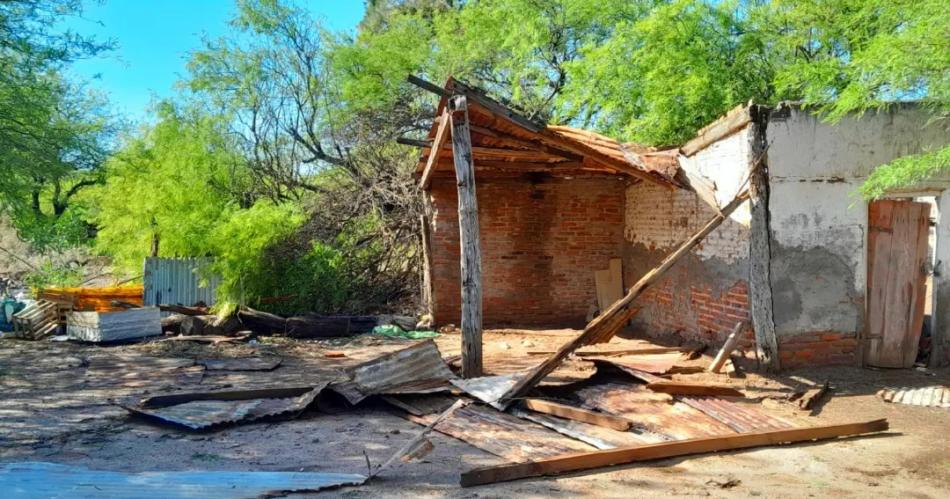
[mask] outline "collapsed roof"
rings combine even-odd
[[[449,95],[464,95],[467,100],[473,159],[476,171],[494,170],[515,173],[541,172],[569,174],[574,173],[601,173],[625,175],[671,188],[682,187],[677,177],[679,148],[661,150],[630,143],[626,144],[597,133],[565,126],[546,125],[527,118],[501,103],[489,97],[481,90],[449,77],[443,89],[431,84],[426,88],[441,95],[436,117],[428,134],[430,147],[424,148],[417,170],[422,188],[428,188],[432,176],[438,172],[454,171],[451,142],[445,139],[452,129],[442,122],[447,121],[446,107]],[[430,159],[431,145],[437,143],[442,144],[438,155]]]

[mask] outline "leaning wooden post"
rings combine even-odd
[[[461,254],[461,327],[462,331],[461,366],[461,373],[464,378],[478,377],[482,375],[482,310],[481,287],[481,265],[478,214],[470,130],[465,96],[455,96],[449,99],[449,103],[452,137],[452,149],[458,189],[458,208]]]

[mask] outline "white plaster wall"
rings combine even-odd
[[[950,131],[946,123],[929,123],[925,112],[908,105],[890,111],[867,113],[862,116],[847,118],[836,124],[825,123],[808,112],[794,107],[773,112],[767,127],[768,157],[770,180],[770,210],[773,248],[772,279],[776,305],[775,315],[777,333],[786,335],[813,331],[857,331],[862,328],[866,273],[867,205],[856,192],[873,169],[898,157],[940,147],[950,141]],[[842,280],[848,280],[843,290]]]
[[[627,241],[634,244],[641,244],[650,249],[670,249],[695,233],[715,214],[714,209],[692,192],[684,190],[671,190],[661,186],[641,182],[631,186],[626,190],[625,229],[624,233]],[[728,204],[744,185],[751,162],[751,127],[747,127],[684,160],[681,166],[710,180],[716,186],[716,198],[720,206]],[[710,234],[694,252],[703,259],[718,258],[729,264],[748,257],[750,214],[748,202],[731,214],[730,219]]]

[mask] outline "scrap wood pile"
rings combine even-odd
[[[689,353],[674,352],[618,354],[618,349],[603,344],[604,355],[598,357],[592,348],[584,359],[597,365],[596,373],[585,381],[557,387],[544,386],[530,390],[526,397],[500,405],[499,396],[517,384],[524,372],[461,380],[449,367],[435,343],[428,339],[344,369],[339,375],[316,374],[309,382],[263,389],[215,391],[127,397],[113,402],[135,415],[190,431],[202,431],[256,420],[294,417],[328,399],[355,407],[372,399],[385,401],[410,420],[426,428],[384,465],[374,467],[369,478],[389,466],[425,455],[433,445],[424,435],[431,430],[451,436],[498,457],[501,464],[463,471],[460,484],[469,486],[669,457],[848,436],[887,430],[886,420],[831,426],[806,427],[762,411],[755,400],[745,398],[743,392],[730,386],[704,383],[686,383],[669,379],[672,372],[694,372],[680,363]],[[260,369],[281,370],[279,362],[272,362]]]

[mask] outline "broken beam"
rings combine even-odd
[[[573,454],[532,462],[508,464],[478,468],[462,473],[460,483],[462,488],[538,476],[546,476],[624,464],[690,455],[792,443],[831,439],[885,431],[889,428],[886,418],[868,422],[756,432],[732,435],[709,437]]]
[[[450,119],[448,119],[448,110],[444,110],[442,115],[444,118],[438,128],[424,169],[419,182],[420,187],[424,190],[428,188],[433,174],[436,168],[439,156],[439,151],[445,143],[450,132]]]
[[[524,407],[533,411],[581,422],[613,429],[619,431],[627,431],[632,427],[632,422],[628,419],[608,414],[599,413],[592,411],[554,402],[538,399],[526,399],[524,402]]]

